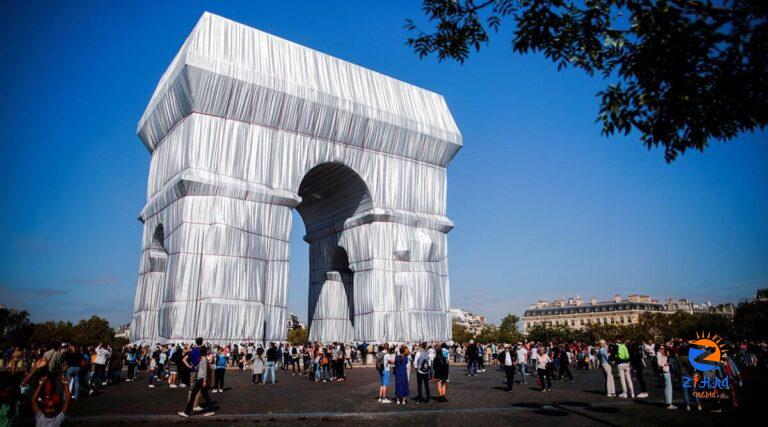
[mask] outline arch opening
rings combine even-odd
[[[165,246],[165,238],[164,229],[162,224],[158,224],[154,231],[150,245],[150,272],[165,273],[167,264],[167,252]]]
[[[372,207],[372,199],[367,186],[362,178],[351,168],[341,163],[332,162],[318,165],[308,171],[300,184],[298,194],[303,200],[296,208],[302,217],[308,235],[327,227],[341,223],[347,219]]]
[[[303,221],[306,230],[305,241],[309,243],[309,286],[308,313],[309,335],[311,339],[322,341],[344,341],[353,339],[354,317],[354,272],[350,264],[349,254],[343,244],[344,223],[349,219],[372,208],[372,199],[366,183],[354,170],[343,164],[334,162],[321,164],[309,170],[300,184],[298,194],[303,200],[296,208]]]

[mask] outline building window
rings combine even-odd
[[[571,319],[571,326],[574,326],[575,324],[575,320]]]

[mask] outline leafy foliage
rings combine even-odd
[[[29,319],[29,313],[25,311],[17,311],[2,307],[0,310],[0,332],[2,335],[0,339],[0,348],[5,348],[11,346],[23,346],[26,342],[32,331],[32,325]]]
[[[465,326],[461,325],[454,321],[452,324],[452,337],[453,341],[461,343],[467,342],[474,337],[473,336]]]
[[[768,339],[768,301],[754,301],[742,303],[738,306],[734,316],[734,325],[737,331],[745,338],[757,340],[764,340]]]
[[[507,314],[502,320],[499,327],[498,336],[494,341],[508,343],[519,342],[524,339],[524,335],[520,331],[518,325],[520,319],[518,316],[511,314]]]
[[[749,330],[740,328],[726,316],[711,313],[693,314],[680,311],[671,314],[647,312],[640,316],[638,323],[626,325],[612,324],[591,324],[580,330],[571,328],[565,325],[549,326],[538,324],[528,329],[527,339],[539,342],[546,342],[550,341],[567,342],[575,341],[593,343],[601,339],[611,342],[621,339],[637,341],[652,339],[661,342],[665,342],[675,338],[691,339],[696,336],[696,332],[710,332],[733,341],[744,337],[755,337]]]
[[[29,321],[29,314],[25,311],[17,311],[4,308],[0,308],[0,330],[4,333],[0,342],[1,348],[5,348],[9,346],[32,347],[55,345],[65,342],[86,346],[100,343],[114,345],[121,343],[125,340],[115,340],[114,331],[110,326],[108,321],[95,315],[80,321],[76,325],[70,322],[54,321],[48,321],[36,324]]]
[[[308,330],[304,328],[299,328],[297,327],[290,330],[287,337],[287,341],[294,345],[298,345],[305,344],[309,341],[308,334]]]
[[[407,42],[421,58],[435,53],[439,60],[451,59],[464,63],[473,48],[476,52],[489,41],[489,33],[498,31],[504,17],[510,17],[515,23],[513,50],[520,53],[540,52],[557,64],[558,70],[570,67],[581,69],[590,75],[599,74],[609,85],[597,94],[601,102],[598,118],[605,136],[637,130],[647,148],[663,146],[666,161],[670,162],[688,149],[704,150],[711,140],[729,141],[741,133],[765,128],[768,118],[768,2],[752,0],[725,0],[715,3],[708,0],[592,0],[582,1],[548,0],[533,1],[527,0],[423,0],[423,10],[428,20],[435,23],[433,31],[423,31],[409,18],[405,28],[415,33]]]
[[[527,339],[531,341],[540,342],[548,342],[552,341],[563,342],[577,341],[581,340],[582,336],[580,332],[565,325],[550,325],[538,324],[531,327],[527,330]]]

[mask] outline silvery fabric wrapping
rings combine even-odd
[[[141,343],[189,340],[199,335],[214,343],[286,339],[291,210],[297,207],[306,227],[310,253],[309,302],[310,337],[318,341],[406,341],[450,339],[449,294],[446,233],[454,226],[446,216],[446,166],[461,147],[461,136],[442,96],[205,12],[160,81],[138,126],[139,136],[152,155],[146,205],[139,216],[144,224],[141,264],[131,328],[131,341]]]

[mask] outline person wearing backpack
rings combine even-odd
[[[429,382],[431,374],[431,365],[427,350],[427,342],[422,342],[416,355],[414,358],[414,363],[417,375],[417,402],[428,404],[430,403],[430,389]],[[422,384],[425,390],[425,399],[422,394]]]
[[[381,383],[379,391],[379,403],[392,403],[386,396],[387,388],[390,383],[391,377],[390,366],[392,359],[390,353],[388,344],[384,342],[376,356],[376,368],[379,372],[381,377]]]
[[[621,398],[627,398],[629,394],[630,396],[635,399],[634,389],[631,376],[630,355],[628,348],[623,340],[619,339],[616,348],[616,360],[620,381],[622,388],[622,393],[618,396]]]

